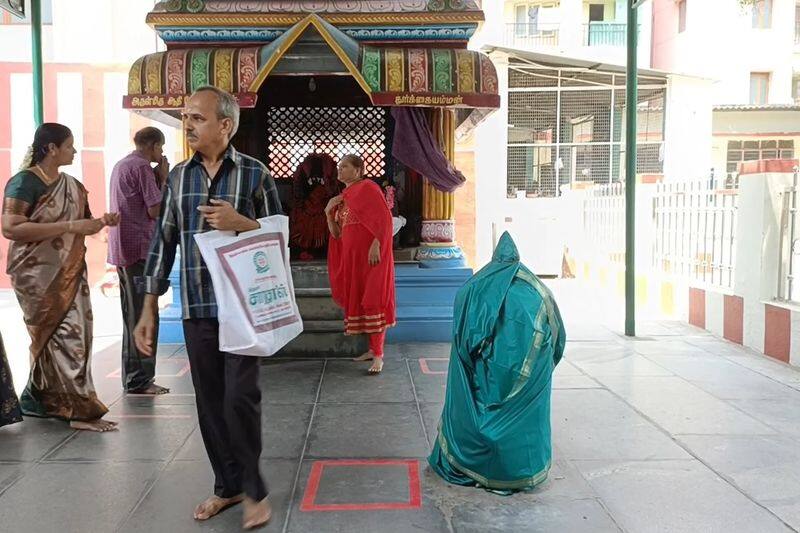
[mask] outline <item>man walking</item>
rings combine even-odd
[[[238,127],[239,107],[232,95],[213,87],[199,88],[188,100],[182,117],[187,140],[196,155],[172,169],[166,184],[161,212],[145,269],[145,300],[143,313],[135,332],[137,347],[146,354],[153,354],[156,335],[157,296],[166,292],[177,245],[181,246],[181,288],[184,333],[195,391],[200,430],[215,477],[214,494],[195,508],[195,520],[207,520],[229,506],[244,501],[243,527],[250,530],[269,522],[272,511],[259,468],[261,448],[261,420],[258,358],[220,352],[216,302],[210,275],[193,238],[194,234],[213,229],[242,232],[259,228],[258,218],[282,213],[274,182],[262,162],[237,152],[230,142]]]
[[[144,357],[136,347],[133,332],[142,311],[144,294],[135,287],[134,279],[143,275],[150,242],[154,232],[155,220],[159,216],[162,194],[161,189],[168,175],[168,159],[163,155],[164,135],[158,128],[147,127],[137,132],[134,137],[135,150],[117,163],[113,169],[110,182],[112,212],[120,212],[120,224],[109,229],[108,263],[117,267],[123,320],[123,328],[121,375],[124,390],[129,393],[155,395],[166,394],[169,390],[154,383],[156,363],[156,357]],[[151,163],[158,163],[154,172]]]

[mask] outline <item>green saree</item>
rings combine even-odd
[[[456,297],[453,335],[446,398],[437,436],[429,461],[432,468],[448,482],[460,485],[478,486],[505,493],[532,488],[546,479],[551,463],[550,399],[552,374],[564,351],[565,333],[558,308],[550,292],[521,262],[512,238],[505,232],[497,246],[492,261],[465,284]]]

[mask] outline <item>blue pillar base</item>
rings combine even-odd
[[[397,314],[397,325],[387,332],[387,341],[392,343],[415,342],[450,342],[452,337],[453,309],[456,293],[473,274],[472,269],[464,266],[445,267],[444,262],[440,260],[435,262],[433,267],[427,267],[423,264],[397,264],[395,270]]]
[[[174,264],[169,276],[172,290],[172,301],[170,305],[159,312],[159,333],[158,342],[161,344],[185,344],[182,320],[182,311],[180,277],[180,252],[177,251]]]

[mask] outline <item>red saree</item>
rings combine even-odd
[[[331,237],[329,242],[328,263],[330,284],[334,301],[345,311],[345,334],[349,335],[381,333],[396,323],[395,307],[394,266],[392,246],[392,218],[380,186],[369,180],[364,180],[347,188],[343,193],[344,201],[336,215],[341,228],[341,235],[339,239]],[[379,264],[371,267],[368,257],[370,247],[374,239],[379,239],[381,256]]]

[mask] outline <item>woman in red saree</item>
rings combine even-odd
[[[334,301],[345,310],[345,335],[368,334],[370,339],[370,350],[355,360],[360,361],[374,361],[368,373],[375,374],[382,372],[386,330],[395,325],[395,302],[392,217],[380,188],[377,184],[363,177],[364,163],[360,156],[346,155],[338,165],[338,178],[346,187],[343,193],[330,200],[325,210],[329,227],[332,237],[329,242],[328,260],[329,276]]]
[[[84,237],[98,232],[106,226],[118,224],[118,214],[106,214],[100,218],[92,218],[88,204],[88,192],[78,180],[58,170],[60,166],[71,164],[75,153],[72,134],[66,126],[46,122],[37,129],[25,168],[10,179],[5,189],[2,222],[2,235],[11,241],[7,269],[31,338],[31,368],[28,384],[19,400],[24,415],[66,419],[74,429],[104,432],[116,429],[116,423],[102,419],[108,410],[98,397],[91,377],[92,317],[89,285],[87,279]]]

